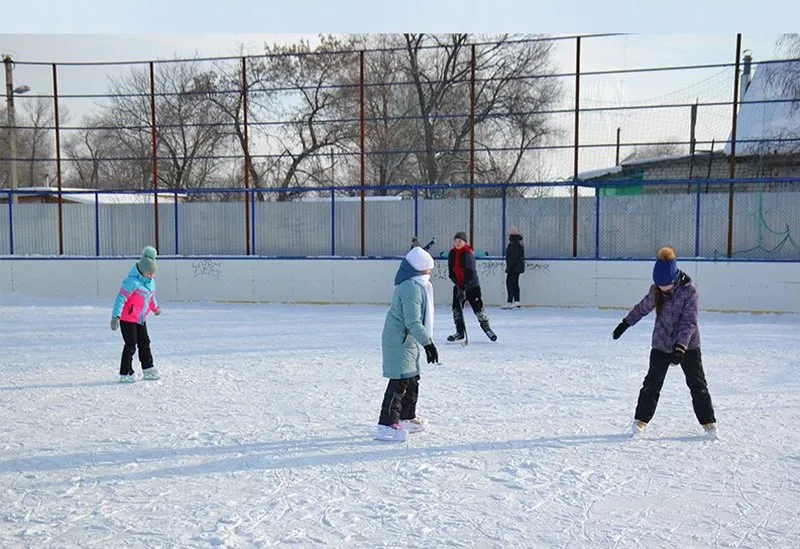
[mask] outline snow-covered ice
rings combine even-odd
[[[706,442],[696,421],[680,368],[670,370],[656,415],[642,440],[632,441],[628,433],[637,394],[646,371],[652,316],[614,342],[610,334],[624,312],[574,309],[489,310],[499,341],[488,342],[469,313],[470,346],[445,343],[452,326],[447,308],[437,310],[436,337],[443,365],[424,367],[418,411],[431,421],[427,432],[412,435],[405,445],[371,440],[385,384],[380,371],[380,337],[386,306],[162,303],[164,314],[148,322],[161,381],[121,385],[117,380],[121,337],[107,328],[111,303],[74,303],[4,297],[0,300],[0,547],[122,548],[375,547],[675,548],[708,547],[792,548],[800,546],[800,360],[797,353],[798,315],[700,314],[704,364],[723,440]]]

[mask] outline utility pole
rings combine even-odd
[[[12,193],[11,200],[12,204],[17,202],[17,196],[15,192],[18,187],[17,155],[16,150],[16,133],[17,129],[15,116],[14,99],[14,94],[22,94],[31,90],[28,86],[20,86],[15,89],[13,85],[13,62],[10,56],[5,55],[3,59],[5,66],[7,110],[10,153],[10,165],[11,187]]]
[[[18,187],[18,175],[16,161],[16,126],[14,102],[13,74],[12,63],[12,59],[8,56],[4,56],[3,60],[5,65],[7,112],[10,153],[10,181],[12,193],[11,198],[11,203],[17,203],[17,196],[15,192]]]

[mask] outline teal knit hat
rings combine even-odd
[[[137,263],[137,267],[142,274],[155,273],[157,268],[156,260],[157,258],[157,252],[155,248],[151,246],[146,246],[142,252],[142,256]]]

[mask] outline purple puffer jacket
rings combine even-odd
[[[652,339],[652,347],[668,353],[672,353],[677,343],[688,349],[696,349],[700,347],[700,335],[697,321],[698,313],[698,292],[691,283],[691,277],[680,271],[678,282],[674,288],[668,293],[663,293],[663,302],[660,314],[656,316]],[[625,322],[632,327],[655,308],[656,285],[652,285],[648,293],[630,312],[625,318]]]

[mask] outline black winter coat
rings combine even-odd
[[[511,274],[522,274],[525,270],[525,253],[521,235],[511,235],[506,250],[506,273]]]

